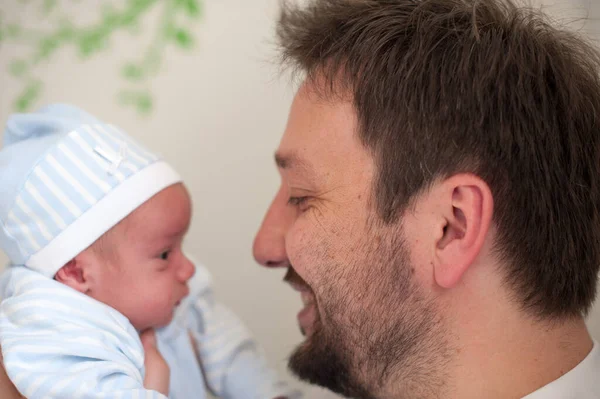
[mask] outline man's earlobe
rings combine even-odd
[[[490,227],[493,211],[493,199],[490,188],[483,180],[476,176],[468,174],[460,174],[449,178],[443,186],[442,195],[446,197],[441,206],[445,222],[436,245],[436,259],[434,267],[435,282],[442,288],[450,288],[457,284],[481,251]]]

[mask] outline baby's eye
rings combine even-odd
[[[171,251],[163,251],[165,252],[161,253],[160,258],[163,260],[168,260],[168,258],[170,254]]]

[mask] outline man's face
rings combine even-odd
[[[291,109],[287,127],[276,156],[282,183],[255,239],[254,254],[258,262],[266,266],[288,268],[286,279],[301,295],[305,307],[298,315],[298,321],[306,339],[291,356],[290,367],[302,378],[348,396],[367,398],[383,397],[390,394],[387,387],[389,380],[404,379],[406,398],[419,390],[419,381],[433,373],[439,361],[442,330],[433,302],[422,288],[411,261],[410,247],[401,222],[384,226],[375,212],[372,184],[375,168],[373,158],[358,139],[356,116],[351,102],[323,100],[310,90],[311,86],[305,83],[298,92]]]

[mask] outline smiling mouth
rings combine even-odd
[[[288,283],[294,290],[299,292],[302,302],[304,306],[297,315],[298,322],[303,335],[308,336],[312,334],[318,315],[315,296],[312,290],[308,285],[295,271],[291,266],[283,280]]]

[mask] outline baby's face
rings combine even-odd
[[[88,294],[98,300],[114,308],[124,314],[138,330],[163,326],[171,321],[176,306],[189,292],[187,282],[194,275],[195,267],[182,252],[182,242],[190,224],[191,214],[191,201],[183,184],[176,184],[163,190],[141,206],[115,227],[103,238],[97,251],[105,261],[93,273],[94,280]]]

